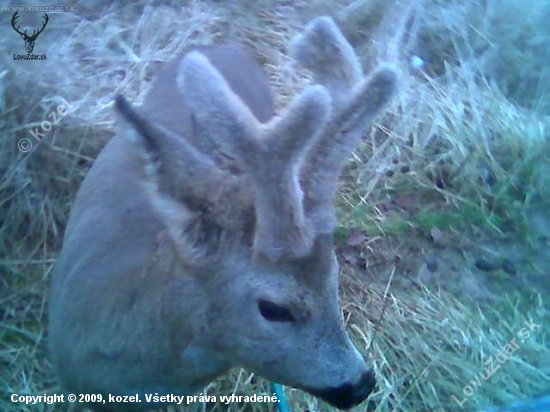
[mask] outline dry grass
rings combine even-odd
[[[76,13],[52,14],[48,26],[36,42],[35,53],[47,53],[48,61],[13,61],[10,55],[23,53],[23,42],[10,27],[11,13],[0,13],[0,51],[7,57],[0,69],[0,298],[0,409],[6,411],[63,411],[65,404],[24,406],[9,402],[11,393],[38,394],[59,392],[45,351],[49,275],[61,245],[64,229],[77,188],[100,149],[114,133],[113,96],[120,92],[140,104],[158,67],[190,45],[226,40],[246,44],[269,74],[280,108],[309,81],[308,75],[286,56],[286,42],[311,17],[323,13],[334,15],[368,67],[389,58],[406,72],[401,95],[365,138],[343,177],[339,209],[344,245],[348,227],[360,228],[368,237],[352,251],[367,258],[367,264],[350,263],[344,246],[339,249],[344,260],[342,300],[350,334],[375,367],[379,380],[377,392],[356,411],[440,411],[461,410],[450,395],[463,399],[462,390],[483,369],[485,361],[516,336],[527,319],[543,325],[461,407],[470,411],[550,392],[550,372],[547,325],[549,321],[547,295],[548,259],[543,252],[549,238],[550,165],[550,101],[547,45],[550,39],[543,17],[548,6],[537,0],[508,2],[504,8],[499,1],[429,0],[408,2],[371,0],[313,1],[189,1],[185,2],[144,0],[132,3],[82,1],[76,4]],[[478,251],[488,252],[488,243],[501,252],[513,245],[517,275],[491,278],[467,264]],[[213,383],[203,392],[211,395],[270,393],[267,382],[239,369]],[[447,271],[440,270],[428,287],[419,284],[415,259],[431,246],[443,255],[450,243]],[[73,106],[70,112],[38,144],[30,135],[64,98]],[[327,411],[332,409],[298,390],[286,390],[293,410]],[[444,233],[448,243],[438,248],[425,240],[435,227]],[[265,405],[231,405],[230,411],[266,410]],[[194,405],[194,411],[223,411],[226,405]],[[411,70],[408,61],[418,55],[425,63],[424,70]],[[28,137],[34,148],[23,154],[16,145]],[[398,282],[409,274],[413,279],[405,289]],[[481,283],[492,293],[474,296]],[[459,279],[469,279],[470,289]]]

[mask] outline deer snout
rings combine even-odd
[[[336,387],[331,387],[318,390],[307,390],[312,394],[322,399],[338,409],[348,409],[357,405],[367,398],[374,388],[376,381],[372,370],[368,370],[362,374],[358,382],[347,382]]]

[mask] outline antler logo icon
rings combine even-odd
[[[18,12],[15,12],[12,18],[12,26],[17,33],[19,33],[25,42],[25,47],[28,54],[32,53],[34,46],[35,41],[39,35],[45,28],[49,20],[49,18],[47,14],[44,15],[45,20],[41,29],[36,32],[36,30],[33,30],[33,34],[31,36],[27,35],[27,29],[23,32],[19,31],[19,26],[15,28],[16,20],[18,17]]]

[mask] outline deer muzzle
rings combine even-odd
[[[369,396],[375,385],[376,381],[372,370],[368,370],[362,374],[361,378],[356,382],[347,382],[335,387],[320,389],[304,389],[309,393],[322,399],[333,406],[339,409],[349,409],[359,404]]]

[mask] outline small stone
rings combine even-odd
[[[348,231],[346,241],[347,245],[352,246],[358,246],[363,243],[366,239],[366,237],[359,228],[350,228]]]
[[[482,258],[476,260],[475,265],[476,268],[483,271],[494,271],[500,268],[500,265],[498,265],[492,262],[490,262]]]
[[[443,238],[443,232],[437,227],[432,227],[430,231],[430,234],[432,239],[434,243],[440,243]]]
[[[505,272],[509,274],[513,275],[517,273],[517,270],[515,265],[512,261],[508,259],[504,259],[501,264],[501,269]]]
[[[426,265],[427,269],[431,272],[436,272],[438,269],[438,261],[437,256],[433,253],[429,253],[426,259]]]
[[[414,196],[408,195],[402,195],[400,196],[396,196],[392,199],[392,203],[399,207],[403,208],[404,209],[409,209],[413,208],[416,204],[416,200]]]

